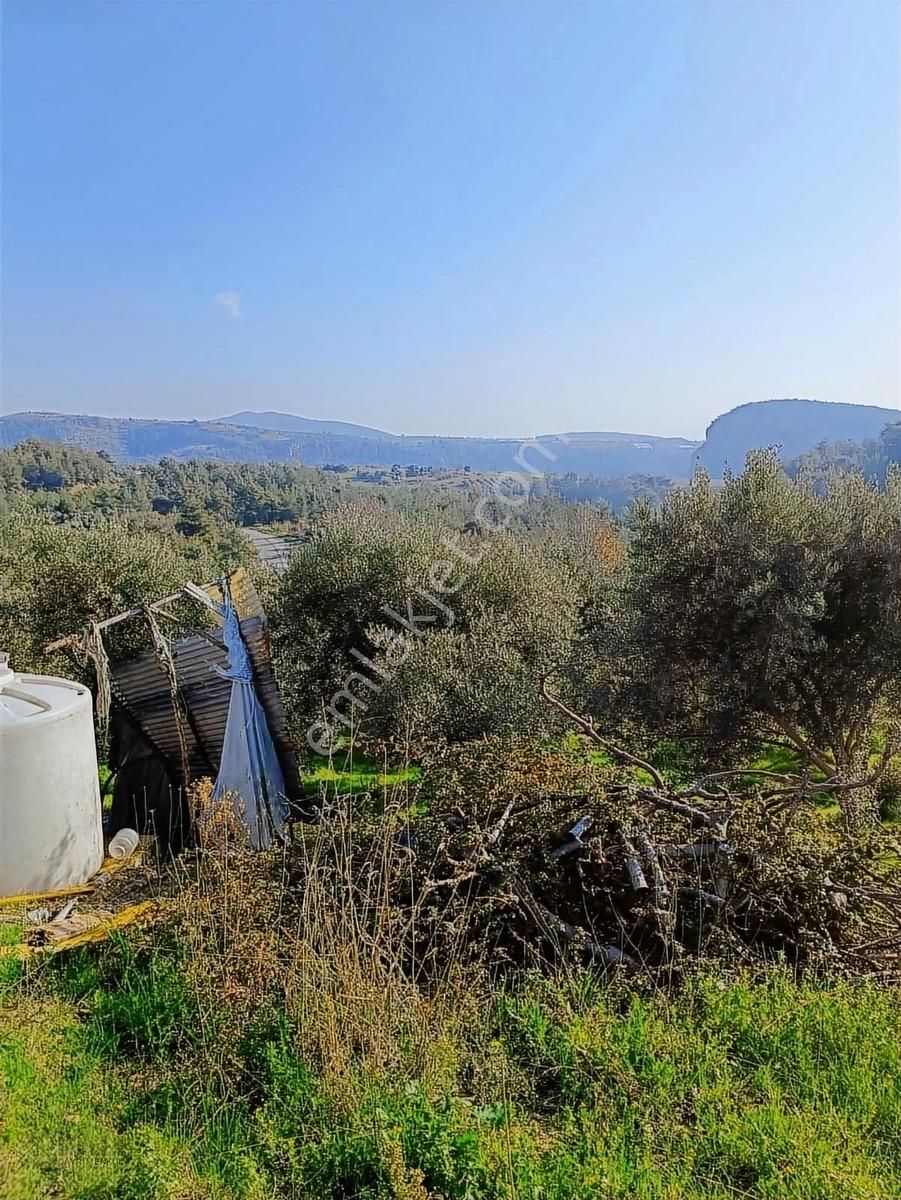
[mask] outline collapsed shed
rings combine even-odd
[[[203,588],[189,582],[177,593],[112,616],[47,647],[84,653],[92,662],[97,676],[97,709],[101,723],[108,722],[108,764],[112,773],[112,807],[107,821],[110,835],[126,827],[156,836],[165,847],[178,848],[189,835],[191,820],[187,797],[189,784],[207,776],[215,781],[214,798],[230,797],[237,816],[246,824],[252,846],[260,850],[282,835],[291,805],[302,798],[297,764],[275,678],[265,612],[247,573],[242,568]],[[151,649],[120,660],[108,654],[108,639],[123,622],[142,622],[150,637]],[[185,619],[186,610],[194,612],[194,620]]]

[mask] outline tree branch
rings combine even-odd
[[[595,730],[592,719],[584,717],[575,712],[548,691],[546,677],[541,684],[542,694],[546,701],[599,745],[626,763],[649,774],[657,788],[666,791],[667,786],[662,776],[654,766],[604,738]]]

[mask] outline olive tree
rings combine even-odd
[[[579,598],[572,574],[533,543],[510,535],[462,534],[436,521],[390,513],[375,504],[344,508],[323,519],[312,541],[294,555],[272,612],[274,649],[285,696],[299,725],[317,721],[339,733],[352,726],[381,738],[405,738],[417,743],[464,740],[502,729],[544,728],[549,718],[537,691],[542,674],[566,656],[577,629]]]
[[[708,746],[724,748],[767,742],[788,746],[821,787],[835,791],[849,824],[862,825],[876,821],[875,786],[898,750],[895,722],[901,703],[901,476],[890,471],[883,490],[854,475],[836,480],[823,498],[787,477],[773,453],[750,455],[745,471],[716,486],[702,473],[686,488],[672,492],[658,508],[638,506],[631,545],[627,614],[631,697],[642,720],[659,731],[700,734]]]
[[[46,656],[43,648],[47,643],[83,629],[87,624],[178,590],[188,580],[202,583],[217,576],[217,563],[211,548],[200,539],[186,540],[166,527],[108,519],[85,526],[72,523],[61,525],[31,515],[11,518],[0,528],[0,648],[9,651],[14,668],[71,674],[78,669],[68,656]],[[91,682],[92,671],[86,667],[82,676]],[[119,639],[127,635],[119,630]]]

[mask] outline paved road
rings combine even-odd
[[[244,532],[255,548],[261,560],[279,574],[285,573],[291,556],[300,543],[298,539],[275,535],[258,529],[246,528]]]

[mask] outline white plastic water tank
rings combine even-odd
[[[0,897],[50,890],[83,883],[99,869],[103,856],[102,821],[91,694],[83,685],[54,677],[14,673],[8,666],[8,655],[0,653]]]

